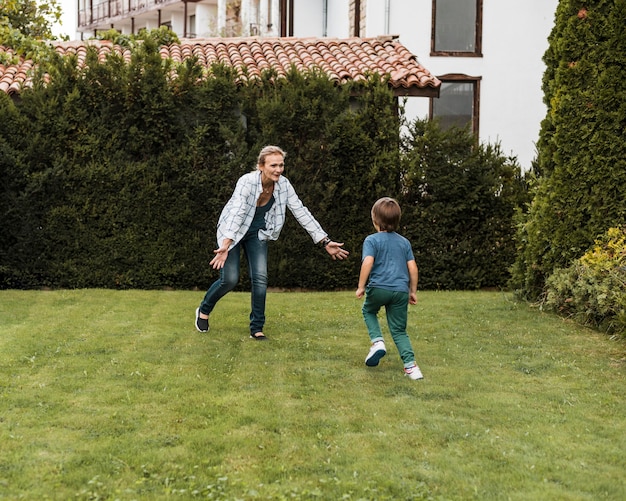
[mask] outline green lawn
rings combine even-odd
[[[363,365],[370,344],[354,293],[269,293],[265,343],[248,338],[249,293],[234,293],[225,297],[211,317],[211,332],[202,335],[193,328],[193,315],[204,292],[158,291],[63,290],[59,291],[0,291],[0,499],[65,499],[382,500],[626,500],[626,344],[517,302],[509,294],[494,292],[419,292],[419,304],[409,308],[409,333],[425,380],[412,381],[402,375],[402,363],[386,330],[388,354],[375,369]]]

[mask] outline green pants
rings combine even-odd
[[[391,335],[400,355],[405,367],[409,367],[415,363],[415,358],[411,343],[406,331],[409,294],[404,292],[396,292],[378,288],[368,287],[366,290],[366,296],[362,308],[362,312],[369,335],[372,342],[383,340],[383,338],[378,317],[378,312],[383,306],[385,307],[387,323]]]

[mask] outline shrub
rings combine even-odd
[[[404,189],[400,200],[403,207],[402,232],[412,243],[420,271],[420,289],[470,289],[505,286],[509,278],[509,269],[515,258],[513,217],[516,209],[523,202],[526,193],[519,166],[514,159],[503,156],[499,146],[478,144],[472,132],[466,129],[441,129],[437,123],[418,119],[411,125],[405,155]]]
[[[626,228],[610,228],[601,238],[596,241],[594,246],[571,266],[565,269],[560,269],[551,275],[546,282],[545,308],[570,317],[582,324],[611,333],[624,333],[626,329]]]
[[[217,275],[210,267],[217,219],[239,176],[253,168],[259,149],[266,144],[278,144],[288,152],[286,173],[301,198],[332,238],[344,243],[352,258],[335,264],[289,216],[281,238],[272,244],[268,265],[271,287],[329,290],[355,287],[363,238],[373,231],[369,211],[374,200],[387,194],[402,202],[407,236],[418,246],[415,250],[422,274],[421,288],[472,288],[503,284],[513,256],[511,217],[518,201],[519,167],[500,154],[498,147],[477,147],[473,134],[437,133],[424,123],[413,128],[412,144],[401,147],[397,103],[385,79],[373,74],[367,81],[338,87],[322,72],[292,72],[277,80],[271,70],[249,85],[238,85],[233,69],[215,64],[206,79],[198,62],[188,59],[172,75],[173,62],[162,60],[154,39],[132,47],[131,62],[113,54],[100,63],[95,49],[88,52],[85,66],[78,69],[75,58],[56,58],[48,67],[50,79],[44,86],[41,74],[15,104],[6,96],[0,98],[4,121],[0,125],[0,171],[7,180],[0,194],[0,220],[5,231],[0,243],[0,288],[14,287],[205,288]],[[245,267],[240,287],[248,289]]]

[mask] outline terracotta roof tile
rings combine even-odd
[[[418,62],[417,58],[394,37],[336,39],[320,38],[270,38],[252,37],[239,38],[185,39],[179,43],[160,47],[160,53],[163,58],[171,58],[176,64],[194,56],[208,71],[213,63],[223,63],[234,68],[242,81],[250,81],[261,78],[262,73],[269,68],[273,69],[279,77],[283,76],[294,66],[301,71],[319,69],[327,74],[330,79],[340,84],[350,81],[365,80],[369,74],[389,75],[389,85],[399,94],[411,95],[437,96],[441,82]],[[125,61],[130,61],[131,55],[130,51],[108,41],[76,41],[72,42],[55,42],[53,46],[59,54],[76,54],[79,68],[85,65],[88,46],[96,47],[99,61],[104,61],[109,54],[114,53],[122,56]],[[18,65],[0,66],[0,91],[11,94],[18,93],[23,88],[32,85],[30,75],[33,65],[31,61],[20,59]],[[0,51],[13,55],[12,50],[0,47]]]

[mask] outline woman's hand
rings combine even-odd
[[[209,262],[213,269],[219,269],[223,268],[228,256],[229,247],[231,242],[227,240],[225,240],[220,248],[219,248],[214,251],[215,257]]]
[[[337,259],[341,260],[346,259],[349,254],[349,252],[341,247],[345,244],[332,241],[325,246],[326,250],[332,258],[333,260],[337,260]]]

